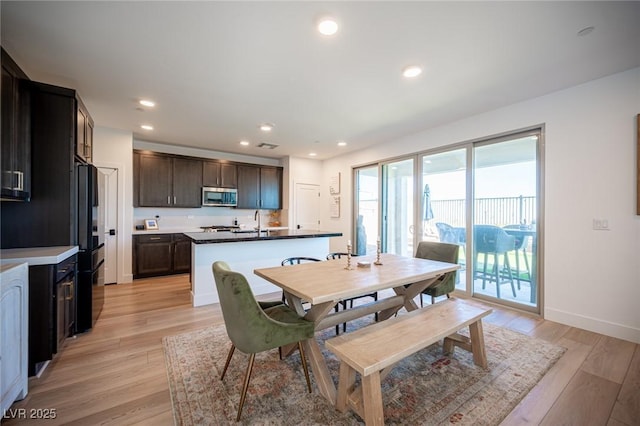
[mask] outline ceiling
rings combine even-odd
[[[318,160],[390,141],[428,128],[640,66],[640,2],[142,2],[4,2],[0,4],[2,45],[32,79],[77,89],[98,126],[128,130],[139,140],[274,158],[286,156],[306,157],[314,151]],[[340,27],[334,37],[322,36],[314,28],[318,18],[333,15]],[[423,74],[410,80],[401,77],[402,68],[412,63],[423,66]],[[276,125],[268,135],[257,128],[265,121]],[[154,108],[141,107],[137,102],[144,98],[157,102]],[[256,147],[261,142],[279,145],[271,150]],[[593,25],[593,32],[579,37],[578,31]],[[151,124],[155,130],[143,131],[141,124]],[[249,140],[250,146],[239,146],[239,140]],[[347,146],[337,147],[337,141],[347,141]]]

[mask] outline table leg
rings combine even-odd
[[[316,382],[320,393],[322,395],[334,406],[336,402],[336,387],[331,376],[323,356],[319,345],[315,338],[305,340],[303,343],[304,348],[309,360],[313,373]]]

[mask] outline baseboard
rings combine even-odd
[[[544,318],[551,321],[594,332],[640,344],[640,329],[599,319],[576,314],[551,308],[546,308]]]

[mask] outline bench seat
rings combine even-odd
[[[456,345],[472,352],[475,364],[486,369],[487,365],[481,319],[492,312],[492,310],[460,299],[453,298],[418,310],[368,326],[356,331],[327,340],[325,344],[341,361],[336,408],[341,411],[351,408],[362,417],[367,425],[384,425],[381,389],[380,384],[396,363],[422,349],[444,339],[444,352],[451,352]],[[456,333],[469,325],[470,338]],[[362,387],[355,388],[356,372],[362,376]]]

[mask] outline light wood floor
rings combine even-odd
[[[3,419],[2,424],[126,425],[130,424],[171,425],[173,421],[161,341],[161,337],[222,323],[222,317],[218,305],[195,308],[190,307],[188,275],[135,280],[133,284],[107,286],[104,310],[94,330],[66,341],[65,346],[39,378],[30,378],[28,398],[12,405],[11,410],[26,408],[26,416],[39,412],[30,409],[55,409],[56,418],[48,421],[33,419]],[[565,346],[569,350],[504,421],[504,425],[529,424],[558,425],[640,425],[640,345],[555,323],[506,309],[494,308],[494,313],[484,319],[491,323],[509,328]]]

